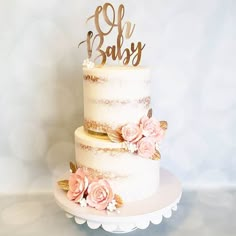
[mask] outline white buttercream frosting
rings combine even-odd
[[[82,126],[75,131],[76,155],[76,161],[78,165],[92,169],[104,174],[105,176],[110,175],[109,181],[114,192],[122,197],[125,202],[133,201],[143,199],[153,194],[158,190],[159,178],[160,160],[152,160],[143,158],[137,155],[120,149],[124,148],[124,143],[113,143],[109,140],[99,139],[87,134]]]
[[[149,69],[145,67],[115,66],[105,66],[103,67],[99,67],[89,68],[85,67],[83,68],[84,82],[84,117],[86,121],[85,126],[89,124],[87,128],[91,130],[99,132],[104,131],[104,127],[109,127],[115,129],[118,127],[127,123],[137,123],[142,116],[147,114],[150,107],[150,80]]]

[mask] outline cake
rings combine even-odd
[[[140,117],[147,113],[150,106],[150,77],[149,69],[144,67],[118,66],[109,66],[89,68],[85,65],[83,69],[84,93],[84,125],[87,130],[102,133],[106,133],[109,128],[115,129],[129,122],[137,123],[139,118]]]
[[[114,196],[118,196],[122,204],[147,198],[158,191],[159,180],[160,176],[160,161],[159,144],[164,134],[168,124],[164,121],[160,122],[151,117],[150,102],[150,76],[149,69],[145,67],[109,66],[100,67],[96,66],[89,68],[85,65],[83,69],[84,111],[84,125],[78,128],[75,132],[75,143],[76,163],[72,169],[72,174],[71,185],[68,189],[68,198],[73,201],[77,199],[77,203],[81,204],[81,200],[85,201],[84,195],[88,194],[84,190],[89,188],[89,182],[97,182],[101,180],[106,180],[106,189],[108,185]],[[77,188],[81,187],[77,177],[87,179],[82,181],[83,185],[82,192],[84,197],[81,197],[80,192]],[[107,190],[104,191],[106,196]],[[78,176],[75,175],[79,172]]]
[[[151,83],[150,76],[150,71],[148,67],[123,65],[95,65],[88,57],[83,64],[84,119],[84,123],[75,132],[75,163],[70,163],[71,174],[68,180],[63,180],[58,182],[59,186],[66,191],[68,199],[83,207],[87,206],[100,210],[114,211],[118,208],[123,206],[127,203],[145,199],[155,194],[158,190],[160,178],[160,143],[164,136],[167,126],[167,122],[163,121],[158,121],[152,117],[150,90]],[[92,34],[90,32],[89,39]]]

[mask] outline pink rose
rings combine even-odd
[[[141,120],[140,124],[142,128],[143,132],[143,135],[146,137],[152,137],[157,138],[160,134],[161,132],[162,134],[162,130],[160,126],[160,122],[153,118],[149,118],[146,116],[144,116]]]
[[[137,144],[138,151],[138,155],[139,155],[146,158],[151,158],[155,152],[155,140],[153,138],[147,137],[145,137],[141,139]]]
[[[87,202],[89,206],[94,207],[98,210],[102,210],[106,209],[108,205],[112,200],[114,196],[113,192],[110,185],[109,184],[106,180],[102,179],[93,182],[89,185],[88,190]]]
[[[122,127],[121,133],[122,131],[122,136],[126,141],[130,142],[135,143],[141,139],[142,137],[142,129],[136,124],[130,123]]]
[[[88,186],[88,179],[83,171],[79,168],[76,172],[71,174],[69,180],[69,191],[67,192],[67,196],[69,200],[73,201],[78,202],[82,199],[85,192]]]

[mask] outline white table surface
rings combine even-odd
[[[134,235],[153,236],[157,235],[166,236],[190,235],[203,236],[208,235],[221,236],[236,236],[236,230],[235,216],[236,210],[236,190],[230,189],[212,190],[184,191],[178,210],[174,213],[172,217],[168,219],[164,219],[160,225],[151,225],[145,230],[137,230],[125,235]],[[43,194],[11,195],[0,195],[0,236],[26,236],[30,235],[37,236],[59,236],[64,235],[68,236],[107,235],[116,235],[106,232],[101,229],[93,230],[88,228],[87,225],[78,225],[71,219],[66,218],[63,211],[56,205],[52,192]]]

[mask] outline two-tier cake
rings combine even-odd
[[[151,85],[149,68],[137,65],[141,57],[141,52],[144,47],[139,41],[136,48],[132,42],[130,51],[125,49],[126,55],[120,53],[121,45],[110,47],[103,51],[102,58],[104,63],[107,57],[112,56],[114,60],[120,57],[126,56],[123,61],[124,65],[119,66],[96,65],[90,60],[91,54],[91,47],[88,48],[89,59],[85,60],[83,67],[84,116],[84,124],[75,131],[75,140],[76,160],[76,164],[70,163],[71,174],[68,180],[63,180],[58,182],[59,186],[66,191],[68,199],[83,207],[92,207],[98,210],[103,210],[114,211],[126,203],[147,198],[156,193],[158,189],[160,174],[160,154],[159,145],[164,135],[167,128],[167,122],[163,121],[158,121],[152,117],[152,112],[150,108],[150,87]],[[117,43],[132,36],[131,22],[126,22],[123,28],[113,22],[110,32],[114,27],[118,28]],[[95,37],[100,38],[101,42],[106,34],[102,32],[96,20],[101,12],[106,10],[113,5],[106,5],[98,7],[94,15],[96,27],[99,32]],[[90,45],[93,35],[90,30],[87,37],[87,45]],[[106,11],[103,15],[107,24],[111,26],[112,21],[107,18]],[[127,65],[132,55],[135,55],[132,62],[134,66]],[[125,36],[122,35],[125,28],[130,31]],[[121,5],[118,12],[122,13],[123,5]],[[115,50],[117,50],[117,55],[115,56]]]

